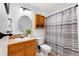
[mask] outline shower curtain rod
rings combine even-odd
[[[63,10],[50,15],[46,17],[46,18],[56,14],[64,11],[69,9],[73,7],[78,7],[78,4],[77,4],[73,6]]]

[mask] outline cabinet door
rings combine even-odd
[[[29,46],[31,47],[26,47],[25,54],[27,56],[35,56],[36,55],[36,51],[35,47]]]
[[[40,25],[44,25],[44,16],[40,16]]]
[[[44,16],[40,16],[40,23],[41,27],[44,27],[45,23],[45,21]]]
[[[36,15],[36,24],[37,26],[40,25],[40,15]]]
[[[23,41],[22,43],[18,43],[9,45],[8,48],[8,55],[11,56],[24,56],[25,54],[25,45],[24,47],[25,43]]]
[[[44,27],[45,21],[44,17],[45,19],[45,17],[40,15],[36,15],[36,28],[40,27]]]
[[[19,51],[18,49],[14,55],[17,56],[25,56],[25,50],[23,49],[19,49]]]
[[[15,49],[15,51],[9,52],[9,56],[25,56],[25,48],[21,48],[20,46],[20,49]]]
[[[25,47],[26,51],[25,49],[25,55],[28,56],[35,56],[36,54],[36,40],[34,40],[26,42],[26,49]]]

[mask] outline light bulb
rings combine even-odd
[[[23,9],[21,7],[19,11],[21,13],[23,13]]]

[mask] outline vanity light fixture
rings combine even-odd
[[[20,7],[20,8],[19,12],[23,14],[32,14],[31,9],[29,9],[24,7]]]
[[[20,7],[23,9],[24,12],[25,10],[32,11],[29,9],[24,7]]]

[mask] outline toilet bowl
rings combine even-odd
[[[51,47],[49,45],[45,44],[43,44],[42,46],[41,44],[41,49],[46,56],[48,56],[48,53],[52,52],[51,51]]]
[[[44,38],[42,37],[38,38],[37,37],[37,42],[40,47],[40,50],[45,54],[43,55],[48,56],[48,53],[52,52],[51,51],[51,47],[49,45],[45,44],[44,43]]]

